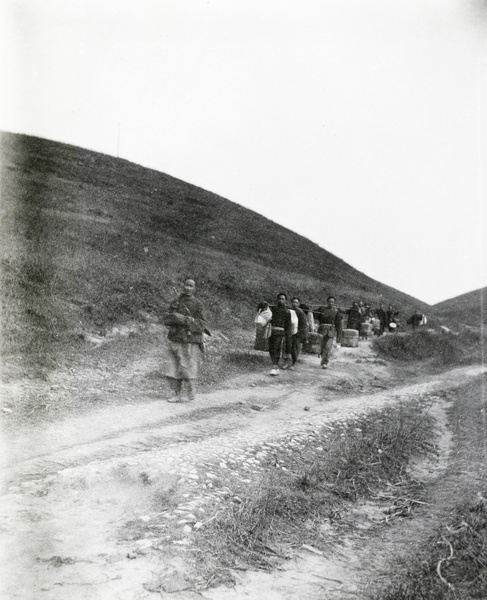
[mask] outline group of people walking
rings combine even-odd
[[[334,296],[329,296],[325,305],[312,310],[297,297],[292,298],[290,308],[286,293],[278,293],[276,305],[271,306],[266,302],[260,303],[255,321],[256,327],[256,340],[254,348],[258,350],[268,350],[272,361],[272,367],[270,375],[279,375],[279,369],[287,369],[294,370],[298,357],[309,341],[310,334],[318,332],[321,336],[320,355],[322,368],[327,369],[335,339],[341,340],[342,330],[342,318],[339,310],[335,305],[335,300]]]
[[[369,333],[380,336],[387,332],[394,333],[398,326],[398,318],[399,312],[391,304],[386,311],[381,303],[378,308],[373,310],[369,304],[365,304],[361,301],[354,301],[351,308],[346,311],[347,317],[347,329],[355,329],[359,331],[362,337],[367,337]]]
[[[271,308],[267,302],[260,303],[258,307],[258,314],[255,321],[257,327],[255,349],[269,351],[273,367],[270,375],[277,375],[279,371],[279,366],[293,370],[309,331],[309,325],[307,315],[303,309],[299,298],[295,297],[291,299],[291,309],[287,306],[288,301],[285,292],[277,295],[277,304]],[[280,363],[282,357],[284,361]]]
[[[258,306],[258,312],[255,319],[256,329],[256,338],[254,349],[269,352],[272,363],[271,375],[279,375],[279,369],[294,370],[298,356],[303,350],[315,354],[316,333],[318,334],[320,363],[323,369],[327,369],[335,343],[341,344],[344,329],[356,330],[362,339],[366,339],[370,333],[379,336],[387,332],[396,332],[399,311],[391,304],[386,311],[381,303],[377,309],[373,310],[370,305],[360,301],[354,301],[349,308],[337,307],[335,296],[329,296],[325,305],[309,307],[296,297],[292,299],[289,307],[286,293],[279,293],[274,306],[262,301]]]
[[[294,370],[299,356],[303,350],[314,353],[313,336],[318,335],[321,368],[327,369],[335,343],[341,343],[345,320],[347,329],[355,329],[361,332],[370,330],[363,328],[366,323],[376,335],[381,335],[386,331],[395,332],[399,312],[391,305],[385,311],[382,304],[374,312],[369,305],[356,301],[348,308],[337,307],[335,297],[330,295],[324,305],[311,307],[301,302],[300,298],[293,296],[289,307],[287,294],[282,292],[277,295],[275,306],[263,301],[258,306],[258,312],[255,318],[256,332],[255,349],[269,352],[272,364],[270,375],[278,375],[281,369]],[[194,279],[189,278],[184,281],[182,293],[170,303],[163,316],[164,324],[169,328],[167,360],[164,373],[173,392],[169,402],[182,402],[184,391],[189,402],[195,398],[195,386],[204,350],[203,341],[204,333],[211,335],[207,328],[201,303],[194,297],[196,286]],[[427,322],[425,316],[417,310],[408,321],[414,329]]]
[[[391,304],[386,311],[383,305],[384,304],[380,304],[374,315],[378,322],[373,329],[375,335],[382,335],[386,331],[393,333],[396,331],[398,324],[398,318],[399,312]]]

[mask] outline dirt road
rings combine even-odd
[[[161,401],[102,408],[87,415],[3,433],[1,451],[2,484],[0,501],[1,599],[135,600],[156,597],[225,599],[230,598],[314,598],[327,591],[326,598],[357,597],[358,579],[350,575],[350,564],[360,571],[356,556],[344,546],[341,557],[328,557],[305,550],[295,556],[283,572],[247,574],[235,588],[210,590],[199,593],[185,588],[185,550],[191,543],[192,531],[204,526],[223,502],[232,501],[232,489],[218,487],[219,473],[224,471],[242,483],[259,472],[261,462],[271,456],[275,447],[291,449],[302,437],[310,438],[318,427],[349,419],[394,402],[427,394],[435,395],[481,373],[481,367],[458,368],[439,375],[422,375],[400,383],[390,367],[374,355],[368,342],[355,349],[340,348],[329,371],[320,371],[317,358],[304,355],[297,370],[272,379],[264,372],[234,380],[229,388],[200,395],[195,403],[173,404]],[[153,581],[165,577],[164,593]]]

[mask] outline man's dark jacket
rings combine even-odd
[[[169,327],[168,339],[175,342],[203,344],[203,333],[205,329],[205,322],[201,304],[197,299],[181,294],[178,298],[172,301],[164,315],[164,324]]]

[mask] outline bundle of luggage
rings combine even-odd
[[[254,346],[255,350],[268,352],[269,348],[269,338],[271,334],[271,323],[272,313],[267,303],[264,302],[259,305],[259,312],[256,316],[254,321],[256,330],[256,334]]]
[[[323,336],[322,334],[313,332],[308,333],[306,342],[303,345],[303,352],[309,354],[319,355],[321,352],[321,347]]]

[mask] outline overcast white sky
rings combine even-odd
[[[487,94],[487,4],[486,0],[94,0],[3,0],[0,9],[0,128],[66,142],[121,157],[183,179],[246,206],[307,237],[367,274],[431,304],[487,285]]]

